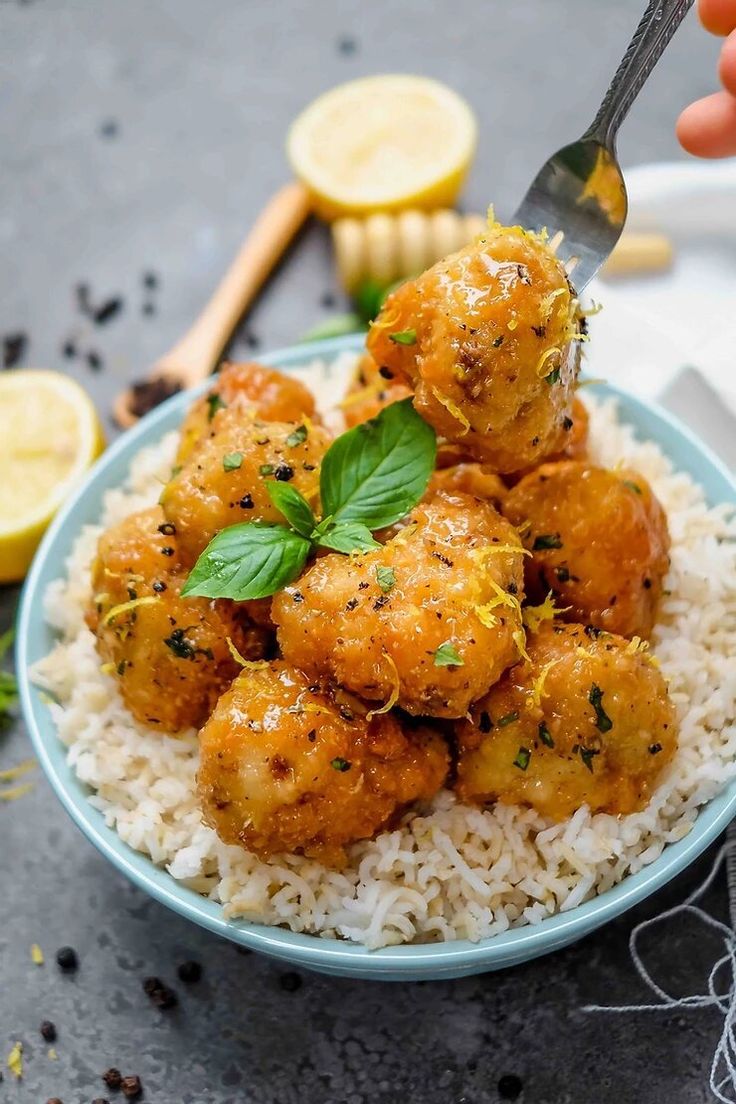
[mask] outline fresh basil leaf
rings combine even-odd
[[[198,559],[181,592],[182,596],[197,596],[213,598],[228,598],[239,601],[268,597],[295,579],[302,570],[310,549],[310,541],[283,525],[254,522],[237,524],[226,528],[216,535]]]
[[[298,490],[288,483],[273,481],[268,481],[265,485],[272,503],[300,535],[309,538],[314,530],[316,523],[316,519],[308,502]]]
[[[391,333],[389,334],[389,338],[393,343],[408,346],[416,344],[416,329],[406,329],[408,330]]]
[[[434,655],[434,665],[440,667],[459,666],[463,666],[464,662],[451,642],[445,642],[436,649]]]
[[[347,554],[354,551],[368,551],[382,546],[374,539],[369,529],[360,522],[351,521],[335,524],[331,524],[323,531],[317,530],[314,538],[319,545],[340,552]]]
[[[358,521],[372,530],[390,525],[404,517],[424,494],[435,464],[436,454],[436,439],[434,431],[414,410],[411,398],[389,405],[376,417],[343,434],[331,445],[322,462],[320,481],[321,499],[325,515],[331,515],[334,522]]]

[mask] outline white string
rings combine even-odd
[[[716,1007],[723,1016],[723,1026],[712,1060],[709,1085],[717,1100],[725,1104],[736,1104],[736,932],[695,904],[713,883],[726,857],[735,850],[734,842],[730,841],[721,848],[707,877],[683,902],[635,926],[628,941],[631,957],[638,974],[647,986],[659,999],[659,1003],[616,1006],[586,1005],[582,1011],[625,1013],[680,1010]],[[725,952],[714,964],[708,977],[707,992],[677,998],[670,994],[654,980],[644,963],[638,948],[639,937],[647,930],[673,917],[685,914],[695,917],[722,936]],[[725,991],[719,991],[718,980],[723,971],[726,975],[722,981],[728,986]]]

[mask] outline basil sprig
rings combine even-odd
[[[238,601],[267,597],[294,580],[300,574],[311,551],[318,546],[346,554],[379,547],[371,532],[389,526],[403,518],[423,496],[436,462],[436,436],[414,409],[410,398],[387,406],[376,418],[359,425],[337,438],[324,456],[320,474],[320,495],[324,517],[319,521],[304,496],[290,484],[270,479],[266,485],[271,500],[288,524],[253,522],[235,524],[218,533],[199,557],[182,590],[182,595],[232,599]]]

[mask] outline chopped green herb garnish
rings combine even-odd
[[[438,647],[434,653],[434,665],[438,667],[463,666],[464,662],[453,645],[449,642],[445,642]]]
[[[415,344],[417,339],[415,329],[406,329],[408,330],[396,332],[389,334],[389,337],[391,341],[397,344],[408,346]]]
[[[524,747],[520,747],[512,764],[524,771],[526,771],[528,767],[531,757],[531,751]]]
[[[303,442],[307,439],[308,433],[306,426],[302,424],[287,436],[286,443],[288,447],[295,447]]]
[[[376,568],[376,577],[379,586],[384,593],[388,593],[392,589],[396,582],[394,569],[392,568],[379,565]]]
[[[638,495],[642,495],[642,490],[640,486],[636,483],[632,481],[628,480],[623,480],[623,485],[631,490]]]
[[[170,478],[172,479],[176,477],[177,475],[181,473],[182,469],[182,465],[174,465],[171,470]]]
[[[218,392],[211,392],[206,398],[208,409],[208,421],[212,421],[215,415],[219,409],[224,409],[227,404],[222,399]]]
[[[500,727],[504,727],[513,723],[519,719],[519,715],[518,711],[513,711],[499,718],[496,723]]]
[[[584,764],[589,771],[593,774],[593,758],[600,753],[599,749],[591,749],[580,746],[580,756]]]
[[[595,725],[603,733],[610,731],[614,724],[606,713],[602,705],[603,692],[596,684],[592,684],[588,699],[595,711],[596,715]]]
[[[347,771],[351,768],[351,763],[342,757],[336,757],[331,760],[332,768],[342,773]]]
[[[174,629],[170,637],[164,639],[164,643],[173,653],[178,659],[191,660],[195,659],[199,653],[212,661],[214,653],[208,648],[203,649],[197,647],[187,639],[183,628]]]
[[[271,464],[264,464],[259,467],[259,474],[262,476],[266,476],[273,475],[275,470],[274,466]]]
[[[543,534],[536,537],[532,546],[532,551],[537,551],[551,549],[559,549],[563,547],[559,532],[556,534]]]
[[[550,748],[554,748],[554,741],[545,722],[541,722],[538,727],[538,733],[540,741],[546,746]]]
[[[499,335],[493,340],[491,344],[493,348],[499,348],[503,344],[504,340],[504,335]]]
[[[116,669],[118,676],[122,677],[124,674],[127,665],[125,659],[118,662]]]
[[[16,703],[18,699],[18,692],[17,682],[14,675],[7,671],[0,670],[0,727],[4,726],[10,718],[10,710]],[[14,642],[14,629],[10,628],[0,636],[0,663]]]
[[[236,470],[241,467],[243,459],[243,453],[236,451],[223,455],[223,467],[224,471],[228,472]]]
[[[560,378],[561,372],[560,366],[556,366],[548,375],[544,377],[548,385],[552,386],[553,385],[559,382]]]

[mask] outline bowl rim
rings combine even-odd
[[[42,540],[22,590],[17,617],[16,663],[22,712],[37,757],[58,799],[82,833],[113,866],[154,899],[200,926],[246,947],[302,966],[362,976],[421,976],[422,969],[435,974],[488,970],[526,960],[551,951],[609,921],[656,891],[687,867],[723,831],[736,812],[736,779],[700,809],[690,832],[679,841],[667,844],[655,861],[590,900],[540,921],[476,941],[462,940],[423,944],[405,944],[369,950],[363,945],[243,920],[226,920],[220,905],[179,883],[147,856],[125,844],[88,800],[89,789],[82,784],[67,761],[67,750],[57,736],[54,723],[29,675],[29,666],[37,660],[29,654],[32,625],[39,619],[43,623],[43,595],[40,589],[49,561],[62,565],[66,555],[55,555],[57,541],[65,536],[70,519],[92,487],[109,489],[104,476],[124,456],[128,463],[149,438],[153,441],[166,432],[168,419],[210,384],[205,380],[198,388],[174,395],[125,432],[105,451],[56,516]],[[732,501],[736,502],[736,480],[723,463],[690,429],[658,405],[610,384],[595,384],[593,392],[621,400],[629,407],[665,423],[673,437],[683,439],[730,489]],[[334,360],[340,353],[360,351],[365,335],[355,334],[283,348],[258,358],[260,363],[289,369],[316,360]]]

